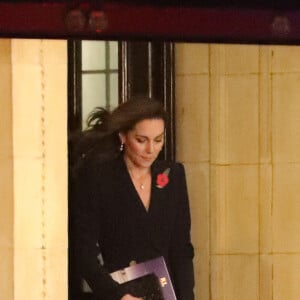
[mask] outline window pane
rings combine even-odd
[[[118,69],[118,42],[109,42],[110,56],[110,69]]]
[[[118,104],[119,100],[118,83],[118,74],[116,73],[114,73],[110,75],[110,108],[115,108]]]
[[[95,107],[101,106],[106,106],[106,95],[105,74],[83,74],[82,77],[82,128],[86,128],[86,121],[89,114]]]
[[[83,71],[92,70],[101,70],[105,69],[105,42],[101,41],[82,41],[82,69]]]

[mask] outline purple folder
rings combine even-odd
[[[163,257],[159,257],[154,259],[146,261],[142,263],[135,264],[115,272],[111,273],[112,278],[120,284],[126,284],[138,279],[144,277],[148,275],[154,275],[157,279],[158,285],[161,292],[162,297],[156,299],[172,300],[176,300],[175,292],[174,291],[167,268],[166,264]]]

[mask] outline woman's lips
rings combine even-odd
[[[142,157],[143,160],[149,161],[153,160],[153,157]]]

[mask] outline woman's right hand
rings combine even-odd
[[[137,298],[129,294],[124,295],[121,299],[122,300],[143,300],[143,298]]]

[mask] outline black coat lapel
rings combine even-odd
[[[147,212],[146,211],[133,184],[132,182],[125,163],[122,156],[118,160],[118,166],[116,171],[118,180],[118,187],[115,187],[119,190],[120,194],[119,198],[123,200],[125,205],[130,206],[132,209],[133,205],[139,212],[143,214]]]

